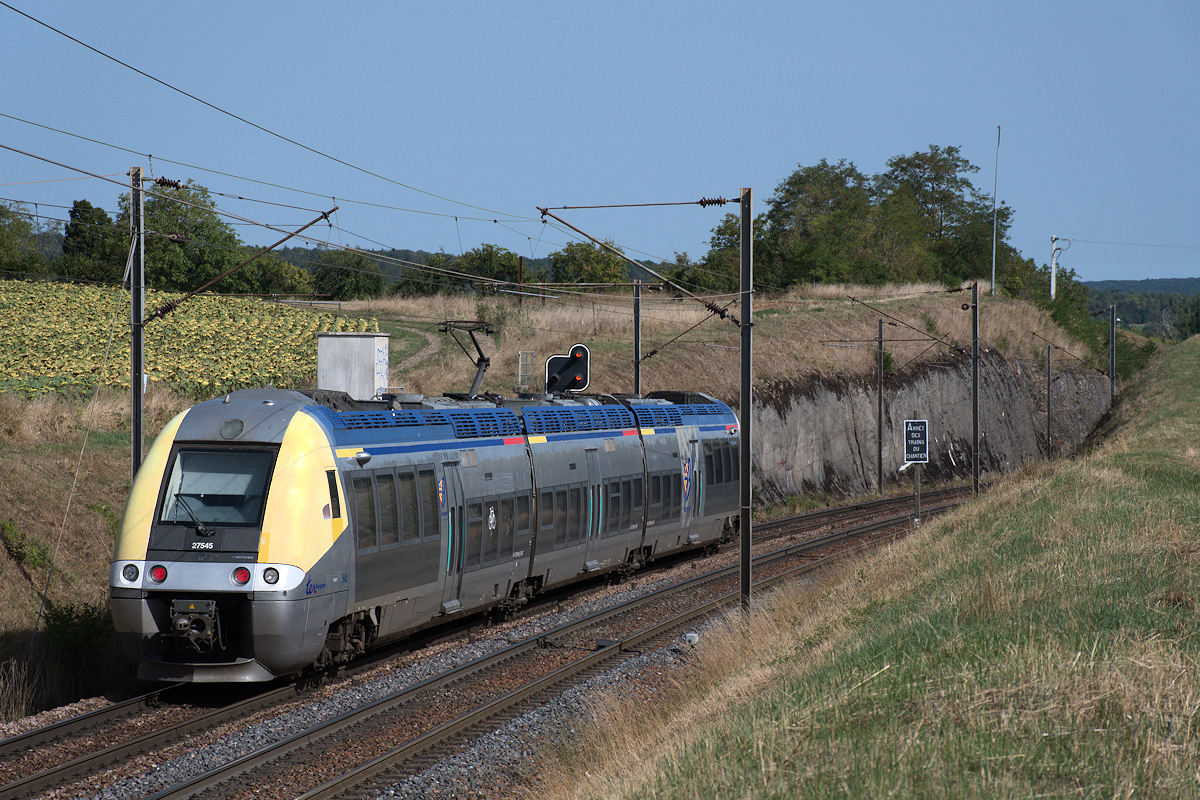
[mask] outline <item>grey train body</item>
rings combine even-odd
[[[663,393],[645,398],[549,396],[495,401],[398,396],[358,403],[338,394],[253,390],[193,406],[174,430],[165,429],[135,482],[113,562],[110,595],[118,636],[146,679],[203,681],[260,681],[348,660],[375,643],[395,639],[456,616],[523,604],[538,592],[604,573],[633,570],[662,555],[710,546],[731,535],[737,503],[737,421],[727,406],[699,393]],[[261,479],[252,465],[274,459]]]

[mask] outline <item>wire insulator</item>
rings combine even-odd
[[[154,185],[177,189],[182,189],[183,185],[180,181],[159,176],[161,177],[155,178]]]
[[[713,198],[702,198],[697,203],[702,207],[706,207],[714,205],[724,205],[732,201],[723,197]]]
[[[719,306],[718,304],[712,301],[707,301],[704,305],[709,310],[723,319],[727,318],[729,314],[728,308]]]

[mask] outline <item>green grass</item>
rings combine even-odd
[[[569,765],[592,773],[575,791],[577,796],[681,798],[1012,797],[1200,797],[1200,635],[1200,539],[1200,399],[1200,338],[1158,359],[1121,409],[1110,440],[1091,454],[1006,481],[979,502],[925,528],[910,540],[843,570],[817,591],[790,591],[763,602],[763,615],[775,621],[768,635],[726,632],[744,655],[732,666],[701,650],[697,681],[664,698],[661,722],[628,748],[645,772],[617,754],[619,765]],[[610,729],[596,738],[611,747],[618,738]],[[718,701],[733,692],[738,702]]]

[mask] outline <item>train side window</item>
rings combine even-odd
[[[512,497],[505,497],[500,500],[498,513],[499,517],[499,551],[498,555],[500,559],[511,557],[514,550],[514,505]]]
[[[737,447],[736,442],[731,442],[726,444],[726,455],[730,470],[729,473],[731,482],[738,482],[740,475],[740,464],[737,455]]]
[[[341,517],[341,512],[337,484],[336,470],[327,470],[327,478],[329,487],[330,497],[331,518],[336,519]]]
[[[663,520],[669,520],[673,519],[673,506],[671,488],[671,479],[670,474],[664,474],[661,476],[662,482],[662,509],[661,516]]]
[[[377,549],[377,539],[374,494],[370,476],[355,476],[352,481],[355,506],[355,526],[358,552],[362,553],[373,552]]]
[[[673,501],[672,512],[673,518],[679,518],[681,514],[681,509],[684,499],[682,491],[682,480],[680,472],[675,472],[672,476],[672,495]]]
[[[706,441],[703,445],[704,455],[704,483],[707,487],[712,484],[716,476],[714,469],[714,460],[711,443]]]
[[[485,503],[484,536],[483,543],[484,547],[482,563],[487,567],[497,563],[498,557],[500,530],[501,523],[499,503],[496,499],[492,498]]]
[[[440,538],[439,523],[439,500],[434,470],[430,468],[421,468],[418,473],[420,502],[421,532],[421,538],[426,541],[435,541]]]
[[[398,544],[400,540],[400,523],[399,508],[397,504],[396,484],[395,475],[390,472],[381,472],[376,475],[376,484],[379,500],[379,514],[380,546],[384,548]]]
[[[565,489],[558,489],[555,493],[555,546],[558,547],[564,546],[568,540],[567,522],[568,518],[567,499],[567,490]]]
[[[578,487],[573,487],[569,490],[567,540],[570,545],[580,542],[583,538],[582,523],[582,490]]]
[[[472,502],[467,504],[465,556],[465,569],[479,569],[482,546],[483,526],[483,508],[481,502]]]
[[[661,514],[662,496],[662,480],[660,475],[650,475],[650,506],[648,510],[650,520],[657,520]]]
[[[619,528],[620,531],[625,531],[630,527],[632,491],[631,488],[631,481],[628,477],[621,481],[621,518]]]
[[[524,550],[528,542],[530,530],[530,496],[526,494],[517,495],[515,506],[514,547],[514,553],[518,550]]]
[[[418,500],[415,477],[412,472],[404,471],[399,473],[398,480],[400,503],[400,515],[402,522],[402,536],[404,544],[412,544],[418,542],[421,537]]]
[[[632,516],[631,523],[640,524],[643,509],[644,499],[644,483],[642,477],[634,477],[632,483]]]
[[[605,512],[607,518],[606,525],[606,530],[610,535],[620,530],[621,485],[619,481],[614,480],[607,484],[606,490],[607,500],[607,505]]]
[[[538,526],[540,530],[549,530],[553,525],[553,491],[548,489],[539,493],[538,512]]]

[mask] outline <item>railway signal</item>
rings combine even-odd
[[[574,344],[566,355],[551,355],[546,362],[546,392],[580,392],[588,387],[590,380],[589,366],[590,350],[583,344]]]

